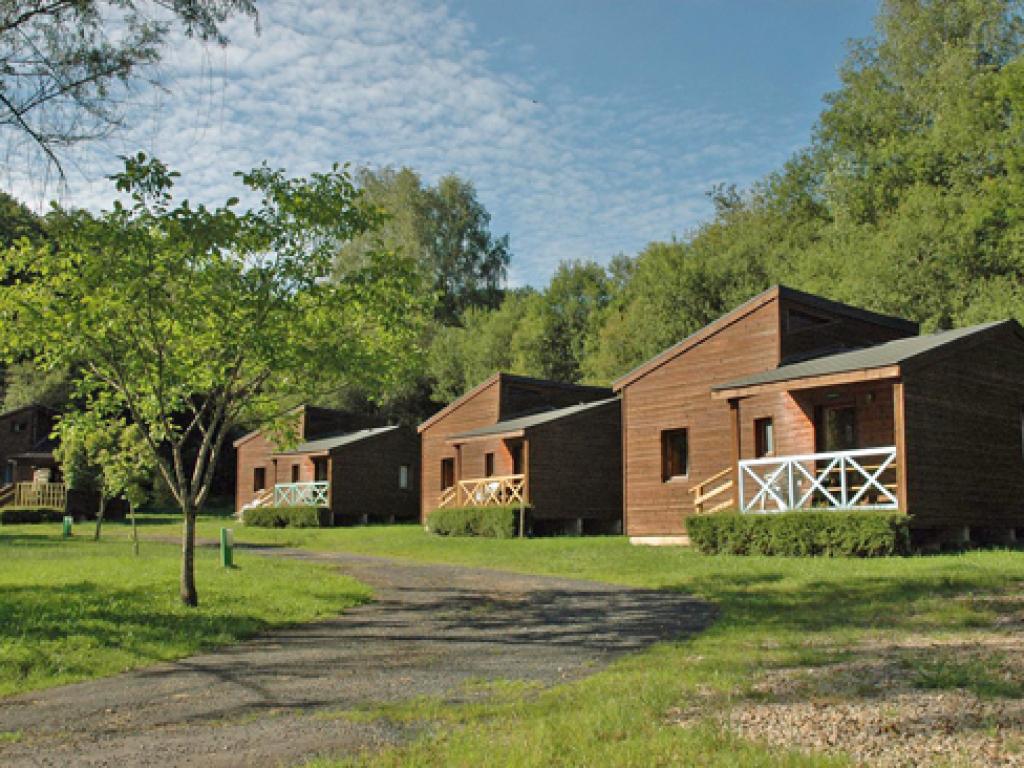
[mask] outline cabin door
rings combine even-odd
[[[523,459],[524,447],[522,440],[509,441],[507,444],[511,460],[512,472],[513,475],[520,475],[524,473],[524,463]]]
[[[819,408],[817,420],[817,452],[827,452],[853,450],[857,448],[856,406],[852,404],[845,405],[823,406]]]

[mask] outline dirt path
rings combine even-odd
[[[620,654],[700,630],[713,615],[708,605],[686,596],[574,580],[521,575],[442,565],[424,565],[336,553],[311,553],[294,550],[274,554],[331,563],[374,588],[376,601],[325,621],[284,630],[214,652],[113,677],[0,700],[0,731],[22,731],[21,741],[0,744],[0,764],[7,766],[268,766],[287,765],[318,754],[351,752],[395,742],[411,735],[382,721],[356,722],[336,715],[342,710],[429,695],[458,698],[469,680],[524,679],[550,684],[585,676]]]

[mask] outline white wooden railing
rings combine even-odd
[[[324,507],[329,506],[329,482],[324,481],[306,482],[282,484],[276,484],[274,488],[274,496],[273,505],[278,507],[287,506],[319,506]]]
[[[896,447],[883,447],[767,458],[739,461],[738,496],[742,512],[768,513],[796,509],[894,509],[898,508],[896,469]],[[753,492],[748,500],[747,487]]]
[[[443,491],[438,502],[438,507],[455,506],[489,506],[527,504],[526,477],[523,473],[512,475],[475,478],[458,481],[456,485]]]

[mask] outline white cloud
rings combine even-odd
[[[493,217],[494,230],[511,234],[514,256],[511,282],[541,284],[563,257],[605,260],[619,251],[633,252],[648,242],[688,230],[710,211],[703,192],[715,181],[747,183],[788,155],[792,126],[757,123],[757,118],[675,106],[628,94],[583,98],[531,68],[529,77],[497,71],[471,24],[432,0],[363,0],[344,5],[306,0],[280,0],[263,6],[260,37],[242,20],[231,25],[232,44],[224,50],[182,41],[172,49],[163,69],[168,91],[149,91],[130,110],[132,129],[89,151],[72,173],[66,200],[96,208],[108,204],[111,186],[103,177],[119,167],[115,155],[143,149],[182,171],[182,190],[193,198],[215,202],[238,192],[230,173],[266,162],[297,174],[324,168],[333,162],[414,167],[430,180],[452,171],[472,180]],[[14,177],[13,192],[24,198],[39,197],[38,184]]]

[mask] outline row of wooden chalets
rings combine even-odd
[[[603,388],[496,373],[413,429],[329,409],[307,406],[296,410],[289,440],[255,431],[236,440],[236,511],[262,506],[327,508],[334,524],[428,519],[435,510],[448,507],[503,506],[522,508],[530,534],[625,533],[638,543],[685,542],[687,517],[728,509],[757,514],[797,509],[879,509],[906,512],[917,532],[961,540],[973,534],[1005,541],[1024,528],[1024,333],[1012,319],[921,336],[916,323],[875,313],[779,286],[759,295]],[[37,405],[0,414],[0,504],[92,510],[96,499],[67,493],[54,457],[53,412]]]
[[[505,505],[525,508],[530,533],[625,533],[638,543],[685,542],[687,517],[732,508],[751,514],[797,509],[887,509],[909,514],[915,529],[961,538],[981,529],[1009,539],[1024,525],[1024,333],[1012,319],[921,336],[916,323],[859,309],[787,288],[775,286],[619,378],[609,389],[496,373],[413,429],[359,423],[339,412],[306,407],[297,414],[299,445],[282,450],[258,431],[237,441],[237,507],[316,505],[330,507],[336,523],[420,519],[444,507]]]

